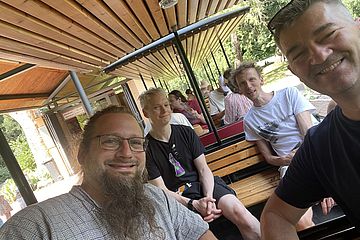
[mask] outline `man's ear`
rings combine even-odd
[[[147,118],[149,118],[147,111],[144,109],[142,109],[143,115]]]
[[[79,150],[77,156],[78,161],[80,165],[83,165],[86,158],[86,151],[82,145],[82,143],[79,147]]]
[[[289,64],[287,67],[295,76],[296,74],[295,73],[290,66]]]

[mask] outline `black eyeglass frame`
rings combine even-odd
[[[271,18],[267,25],[268,30],[270,31],[273,36],[274,34],[275,26],[273,26],[273,21],[277,18],[279,14],[291,5],[294,1],[295,0],[291,0],[291,1],[277,11],[275,15]]]
[[[147,139],[143,137],[138,137],[124,138],[116,135],[110,134],[105,134],[101,135],[98,135],[93,138],[98,138],[98,143],[101,148],[105,150],[109,150],[116,151],[120,149],[122,141],[124,141],[126,140],[128,144],[131,151],[134,152],[145,152],[147,148],[148,143],[148,139]],[[103,145],[101,139],[103,137],[113,137],[118,140],[118,146],[115,150],[115,148],[108,148]],[[144,141],[142,145],[143,145],[142,150],[139,150],[135,148],[133,148],[133,146],[130,141],[132,140],[136,140],[137,139],[141,140],[140,139]]]

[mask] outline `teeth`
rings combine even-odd
[[[339,65],[341,61],[339,61],[326,68],[321,71],[320,73],[323,74],[330,71],[334,69]]]

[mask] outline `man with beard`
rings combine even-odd
[[[268,28],[274,35],[276,44],[288,59],[289,68],[304,83],[309,87],[317,91],[330,96],[337,104],[334,110],[316,127],[310,129],[306,136],[302,145],[298,150],[278,188],[268,201],[261,218],[264,239],[297,239],[294,225],[310,205],[329,195],[334,199],[357,229],[360,227],[360,111],[360,21],[354,21],[349,12],[340,0],[293,0],[279,11],[269,23]]]
[[[69,193],[53,198],[26,208],[14,216],[1,228],[0,239],[150,239],[215,239],[205,222],[198,216],[177,203],[175,199],[169,197],[161,190],[149,184],[144,183],[147,176],[145,169],[145,157],[146,141],[143,136],[143,132],[133,116],[120,107],[110,107],[92,116],[84,129],[83,137],[78,154],[78,159],[83,169],[83,183],[79,186],[74,186]]]
[[[167,95],[163,89],[159,88],[151,88],[140,95],[139,99],[145,117],[149,118],[152,125],[152,129],[146,137],[150,141],[146,153],[147,160],[146,165],[149,175],[149,182],[163,189],[172,196],[173,196],[182,204],[190,209],[199,213],[205,220],[209,222],[217,218],[222,214],[237,226],[244,239],[260,239],[260,229],[259,222],[244,206],[237,198],[234,191],[219,177],[214,177],[206,162],[203,145],[201,143],[199,138],[191,128],[180,125],[174,125],[170,124],[171,109]],[[182,195],[176,193],[181,185],[186,187]]]

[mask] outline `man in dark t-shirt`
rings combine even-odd
[[[230,188],[218,177],[214,177],[211,171],[207,165],[204,153],[204,148],[195,132],[189,127],[177,125],[169,125],[171,111],[167,95],[162,89],[157,88],[153,88],[141,94],[139,98],[145,117],[149,118],[152,128],[147,137],[149,141],[146,153],[146,166],[149,176],[149,182],[163,189],[181,203],[190,209],[197,212],[203,217],[205,221],[211,221],[218,217],[222,214],[236,225],[239,229],[244,239],[260,239],[260,228],[258,220],[252,215],[236,197],[234,191]],[[185,189],[181,196],[177,192],[180,186],[185,186]]]
[[[301,146],[292,160],[288,170],[274,194],[270,197],[263,211],[261,218],[261,228],[264,239],[297,239],[294,225],[310,205],[326,196],[331,196],[344,211],[358,230],[360,226],[360,74],[360,20],[354,20],[349,12],[340,0],[315,0],[311,1],[293,0],[279,11],[268,24],[269,29],[274,35],[276,43],[288,60],[288,67],[305,84],[316,91],[330,96],[338,105],[318,126],[310,129]]]

